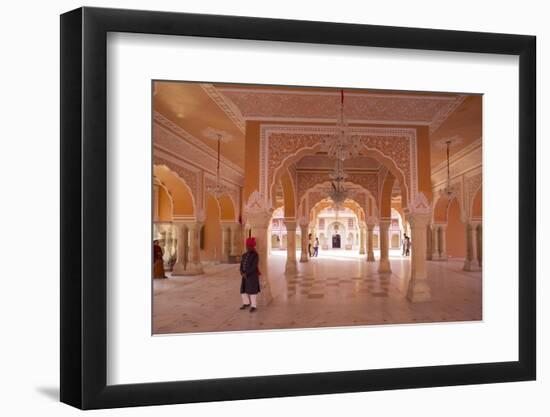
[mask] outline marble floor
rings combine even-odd
[[[481,272],[462,272],[462,261],[434,262],[428,261],[429,282],[432,290],[432,301],[423,303],[410,303],[406,298],[410,262],[410,258],[401,257],[398,251],[390,254],[392,274],[377,274],[377,262],[367,263],[363,255],[343,250],[321,251],[320,256],[305,263],[298,263],[298,273],[286,277],[284,273],[286,255],[285,251],[273,251],[270,257],[270,283],[274,300],[267,306],[260,305],[257,311],[239,310],[241,300],[239,292],[240,278],[237,264],[222,264],[207,266],[203,275],[190,277],[172,277],[162,280],[154,280],[153,317],[153,334],[189,333],[247,330],[328,327],[363,325],[482,320],[482,291]]]

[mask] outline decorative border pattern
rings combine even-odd
[[[282,122],[290,120],[305,123],[335,122],[334,111],[339,91],[329,91],[279,90],[243,87],[216,87],[209,85],[212,91],[214,101],[222,101],[221,108],[229,107],[227,114],[231,119]],[[350,121],[357,123],[386,124],[429,125],[431,133],[435,132],[443,123],[462,103],[467,96],[462,94],[451,97],[447,96],[408,94],[387,94],[367,92],[347,92],[346,96],[352,100],[354,108],[358,109],[353,116],[348,116]],[[371,114],[378,108],[383,109],[394,102],[400,102],[399,109],[408,109],[410,114],[401,114],[398,120],[386,119]],[[265,107],[266,103],[261,101],[266,96],[274,96],[276,103],[262,111],[258,111],[258,107]],[[288,112],[296,106],[297,102],[301,103],[302,109],[307,109],[304,114],[296,116]],[[442,102],[441,108],[432,115],[421,112],[428,107],[435,106],[437,102]],[[235,102],[236,98],[250,106],[244,110]],[[373,117],[359,117],[370,113]],[[285,99],[278,99],[277,96],[286,96]],[[372,104],[381,100],[386,102],[377,104]],[[236,94],[243,96],[232,98]]]

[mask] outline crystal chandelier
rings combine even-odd
[[[340,98],[340,102],[338,108],[336,122],[336,129],[337,131],[336,138],[332,137],[326,137],[323,141],[323,147],[329,156],[337,159],[341,161],[354,157],[359,156],[362,147],[359,137],[351,135],[349,126],[344,111],[344,92],[342,88]]]
[[[215,186],[211,186],[207,187],[207,192],[214,196],[216,199],[220,199],[223,195],[227,193],[227,188],[221,183],[220,174],[220,169],[221,147],[221,143],[224,132],[213,130],[215,129],[209,129],[205,132],[205,136],[210,137],[217,137],[217,159],[216,178],[216,182]]]
[[[327,192],[327,196],[332,200],[335,206],[336,214],[338,215],[340,209],[342,209],[345,201],[349,198],[350,194],[350,190],[346,190],[343,184],[348,175],[344,171],[343,166],[343,162],[338,158],[334,172],[329,176],[332,180],[331,186],[332,188]]]
[[[445,197],[447,198],[449,204],[452,199],[453,199],[455,195],[455,191],[453,187],[451,186],[450,171],[450,146],[454,139],[450,138],[445,140],[446,147],[447,169],[447,178],[446,185],[442,192]]]

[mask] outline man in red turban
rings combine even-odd
[[[242,277],[240,291],[243,303],[240,309],[244,310],[250,307],[251,314],[257,310],[257,295],[260,291],[259,276],[258,264],[259,260],[259,256],[256,250],[256,240],[253,236],[246,239],[246,247],[247,251],[241,256],[240,272]]]

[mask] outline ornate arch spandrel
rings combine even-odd
[[[179,165],[167,159],[158,156],[154,156],[153,161],[153,167],[164,167],[177,176],[191,196],[193,209],[194,214],[198,212],[197,201],[200,201],[198,197],[200,195],[199,188],[200,181],[199,180],[199,172],[195,172]]]
[[[320,172],[304,173],[299,172],[297,175],[297,184],[296,189],[298,198],[302,201],[308,191],[318,185],[331,181],[329,173]],[[365,189],[378,200],[378,177],[376,173],[368,173],[362,174],[354,173],[350,173],[346,179],[346,182],[359,186]]]
[[[478,191],[482,189],[482,185],[483,181],[482,176],[482,172],[465,178],[465,188],[467,199],[467,203],[468,211],[467,215],[469,219],[472,214],[472,208],[475,196]]]
[[[312,210],[316,208],[319,204],[328,199],[327,195],[323,191],[314,188],[313,190],[308,192],[301,202],[301,207],[305,207],[306,212],[310,214]],[[368,191],[364,190],[360,190],[352,194],[349,199],[351,201],[356,205],[359,210],[362,210],[365,215],[367,215],[367,209],[365,204],[371,196]],[[328,183],[317,185],[317,188],[321,188],[323,185],[328,187]]]
[[[335,128],[325,126],[320,127],[312,126],[284,126],[262,125],[260,129],[260,190],[268,199],[273,191],[273,187],[277,180],[279,170],[283,169],[291,162],[295,161],[308,154],[312,154],[321,149],[323,140],[335,136]],[[400,182],[404,198],[405,206],[417,192],[416,130],[408,128],[387,128],[363,127],[361,128],[351,128],[352,134],[359,136],[367,152],[374,158],[393,171]]]

